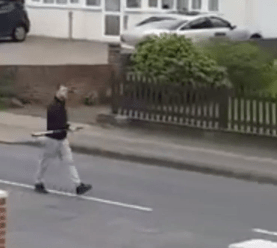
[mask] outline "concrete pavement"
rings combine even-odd
[[[0,52],[1,56],[0,61],[0,65],[50,65],[79,64],[93,65],[106,64],[108,63],[108,45],[100,42],[82,41],[71,41],[64,39],[58,39],[43,37],[28,36],[25,42],[19,43],[4,40],[0,41]]]
[[[145,166],[141,164],[127,162],[78,154],[73,155],[81,177],[84,181],[93,183],[94,189],[85,196],[105,200],[149,207],[154,210],[149,212],[117,206],[111,204],[60,195],[40,195],[20,185],[28,185],[32,187],[40,149],[33,147],[0,145],[0,188],[9,191],[8,206],[8,219],[7,248],[47,248],[51,247],[56,248],[130,248],[228,248],[229,245],[254,239],[261,239],[276,242],[276,236],[256,232],[255,229],[266,230],[276,232],[276,220],[277,194],[276,187],[271,185],[263,185],[190,172],[173,170],[166,168]],[[64,167],[55,162],[49,168],[45,179],[48,188],[57,190],[61,187],[65,191],[71,191],[72,187],[65,174]],[[249,248],[257,248],[256,245]]]
[[[238,142],[236,144],[227,142],[221,143],[212,142],[208,139],[205,140],[179,134],[173,134],[152,130],[122,128],[110,126],[88,125],[82,125],[86,128],[78,133],[70,134],[69,137],[73,150],[89,154],[109,157],[149,164],[214,174],[273,184],[277,184],[277,155],[275,151],[275,147],[258,147],[254,144]],[[45,130],[46,121],[42,118],[11,114],[6,112],[1,112],[0,125],[0,142],[6,144],[22,144],[39,146],[42,140],[31,138],[30,133],[34,131],[40,131]],[[77,122],[73,125],[80,125]]]

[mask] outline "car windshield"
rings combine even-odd
[[[163,20],[158,22],[145,24],[144,27],[156,29],[162,29],[171,30],[175,30],[183,24],[187,23],[187,21],[185,20]]]
[[[140,26],[150,23],[162,21],[167,20],[176,20],[175,18],[169,17],[152,17],[148,18],[145,20],[137,24],[136,26]]]

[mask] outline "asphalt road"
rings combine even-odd
[[[88,193],[86,199],[52,194],[46,195],[40,195],[27,188],[4,184],[2,180],[32,186],[40,148],[0,145],[0,188],[9,191],[8,212],[8,248],[124,248],[227,248],[230,244],[252,239],[264,239],[277,241],[277,236],[252,232],[256,228],[272,231],[277,231],[276,223],[277,195],[276,187],[231,179],[138,164],[89,156],[73,154],[81,177],[87,182],[92,182],[94,188],[92,192]],[[47,177],[48,187],[57,190],[61,187],[65,190],[70,191],[72,187],[67,179],[63,166],[55,162],[48,172]],[[131,207],[114,205],[114,202],[127,204]],[[96,199],[109,200],[103,204]],[[149,208],[154,211],[144,211],[143,207]],[[132,208],[134,204],[138,209]]]

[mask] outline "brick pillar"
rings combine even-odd
[[[7,196],[8,196],[7,192],[0,190],[0,248],[6,248],[6,230],[7,212]]]

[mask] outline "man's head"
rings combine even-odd
[[[58,88],[57,93],[56,91],[56,96],[59,100],[64,101],[67,99],[68,95],[68,89],[67,87],[63,85],[59,85]]]

